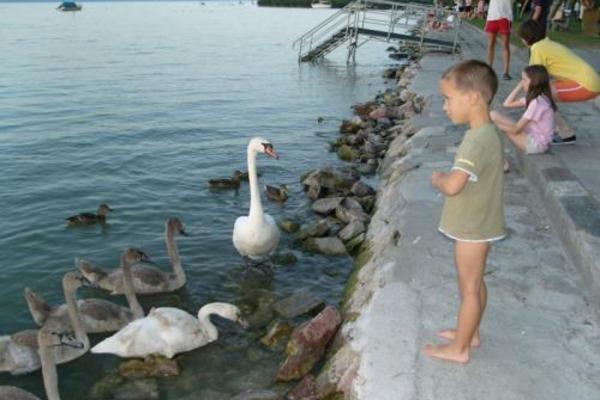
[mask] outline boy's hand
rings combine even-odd
[[[465,171],[454,169],[447,173],[436,171],[432,172],[431,181],[432,185],[443,194],[449,196],[453,196],[459,193],[467,184],[469,176]]]
[[[440,182],[442,181],[446,174],[444,172],[438,171],[433,171],[431,178],[431,185],[438,189],[440,188]]]

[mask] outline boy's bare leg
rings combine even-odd
[[[487,303],[487,288],[482,276],[481,286],[480,289],[479,296],[481,307],[481,313],[480,322],[484,314]],[[451,341],[455,340],[456,334],[456,329],[447,329],[449,330],[444,330],[437,333],[437,336]],[[480,328],[478,323],[477,328],[473,337],[470,344],[471,347],[479,347],[481,343]],[[488,247],[488,253],[489,251],[489,245]],[[487,260],[487,253],[486,258]]]
[[[455,241],[455,257],[461,301],[459,310],[457,327],[455,336],[451,343],[442,345],[425,345],[425,351],[428,356],[455,362],[464,363],[469,362],[469,355],[470,345],[478,328],[484,308],[483,295],[486,295],[486,289],[483,289],[483,274],[489,246],[489,242],[467,242]]]
[[[494,61],[495,55],[496,33],[488,32],[487,33],[487,39],[488,43],[487,50],[487,59],[488,63],[492,68]]]

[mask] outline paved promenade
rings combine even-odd
[[[486,275],[489,293],[488,307],[482,325],[482,347],[473,351],[470,364],[460,365],[429,359],[422,351],[424,344],[441,341],[433,335],[437,330],[454,327],[459,301],[453,262],[452,243],[436,232],[443,199],[429,184],[433,169],[448,170],[464,129],[450,125],[442,110],[442,100],[437,87],[440,75],[451,63],[468,58],[482,58],[485,54],[484,35],[468,27],[462,34],[463,55],[451,58],[443,55],[426,55],[410,89],[429,98],[429,106],[412,123],[421,130],[409,141],[409,158],[390,164],[382,173],[377,208],[369,229],[373,256],[359,278],[361,286],[374,288],[367,306],[355,322],[344,328],[352,339],[352,347],[362,355],[357,377],[353,385],[354,398],[368,400],[453,399],[520,400],[596,400],[600,399],[600,326],[598,316],[599,274],[598,270],[600,229],[598,199],[600,188],[600,111],[591,103],[560,108],[578,136],[578,145],[553,149],[548,155],[521,157],[506,145],[513,168],[506,176],[506,215],[509,237],[494,245],[490,255]],[[512,75],[516,78],[526,63],[524,51],[513,59]],[[500,103],[518,80],[502,81],[496,104]],[[393,172],[401,165],[419,166],[403,175]]]

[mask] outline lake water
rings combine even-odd
[[[292,251],[300,258],[296,265],[278,268],[272,278],[247,273],[231,242],[231,233],[235,217],[248,213],[249,193],[246,184],[237,192],[216,192],[206,189],[207,179],[230,175],[234,169],[245,169],[245,150],[248,139],[257,135],[270,139],[281,156],[279,161],[258,158],[261,183],[288,184],[292,198],[283,206],[264,200],[264,207],[277,219],[288,217],[306,220],[312,215],[298,180],[300,174],[315,167],[341,164],[327,149],[327,141],[335,139],[341,118],[350,116],[350,105],[367,100],[383,87],[381,71],[389,62],[382,42],[365,45],[358,52],[358,66],[346,67],[344,49],[337,50],[322,65],[298,65],[293,40],[328,16],[332,10],[259,8],[248,3],[202,2],[88,2],[80,13],[57,13],[55,3],[0,3],[0,260],[0,299],[0,334],[33,327],[22,293],[27,285],[54,303],[63,301],[60,282],[62,275],[73,268],[74,257],[82,257],[102,265],[117,266],[120,251],[128,245],[143,248],[159,265],[168,268],[163,236],[165,218],[178,215],[191,235],[178,241],[189,283],[177,293],[141,298],[147,311],[151,306],[174,305],[195,313],[200,306],[213,300],[237,303],[248,314],[252,314],[263,299],[288,295],[305,287],[335,305],[352,264],[350,258],[328,258],[304,254],[285,236],[279,249]],[[256,345],[265,328],[256,327],[245,330],[220,319],[221,338],[216,343],[178,357],[184,368],[181,377],[159,381],[162,399],[196,398],[199,390],[215,390],[233,395],[246,388],[265,388],[271,384],[282,355]],[[64,399],[85,399],[92,385],[119,365],[118,357],[89,355],[59,367],[60,387]],[[106,227],[65,228],[64,218],[79,211],[94,211],[103,200],[116,209]],[[0,374],[0,384],[13,384],[43,395],[40,373],[19,377]],[[108,297],[103,292],[83,289],[78,296]],[[92,344],[105,336],[91,335]],[[318,125],[316,117],[325,117],[325,122]]]

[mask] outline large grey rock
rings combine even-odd
[[[364,232],[366,228],[364,223],[358,220],[352,221],[338,233],[338,237],[343,241],[347,241]]]
[[[297,239],[302,240],[306,239],[310,237],[320,237],[326,235],[330,227],[327,221],[322,219],[322,220],[313,221],[307,224],[302,225],[297,235]]]
[[[275,303],[272,307],[275,312],[284,318],[288,319],[292,319],[298,316],[309,312],[323,305],[324,304],[323,300],[317,297],[308,290],[303,289],[286,298]]]
[[[312,210],[320,214],[326,215],[335,212],[335,210],[340,204],[343,200],[343,197],[332,197],[326,198],[316,200],[312,205]]]
[[[307,197],[312,200],[316,200],[322,197],[326,194],[326,192],[320,184],[314,184],[316,185],[309,186],[307,190]]]
[[[371,186],[361,181],[358,181],[352,186],[351,191],[354,195],[361,197],[369,195],[374,195],[375,191]]]
[[[361,233],[350,240],[346,243],[346,247],[348,252],[352,253],[360,247],[360,246],[364,241],[366,237],[366,233]]]
[[[364,223],[368,221],[370,217],[363,211],[362,207],[359,202],[354,199],[346,198],[336,209],[336,218],[345,223],[349,223],[354,220],[358,220]]]
[[[310,238],[304,241],[303,244],[304,248],[309,251],[325,255],[340,256],[348,255],[346,249],[343,243],[339,238],[335,237],[322,237],[318,238]]]
[[[329,168],[324,169],[317,169],[307,174],[302,181],[302,183],[308,191],[311,187],[320,187],[321,195],[332,194],[342,189],[350,189],[355,182],[360,179],[360,175],[355,171],[350,168],[339,168],[335,169]]]

